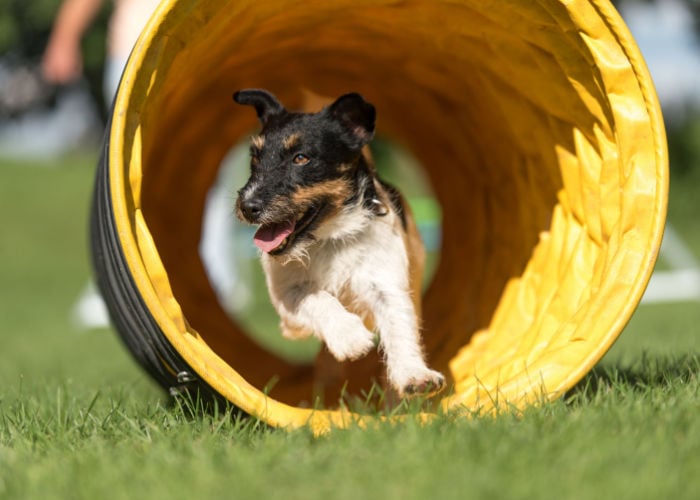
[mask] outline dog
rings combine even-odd
[[[317,113],[288,112],[273,94],[261,89],[245,89],[233,94],[237,104],[254,106],[262,131],[251,139],[251,176],[238,192],[235,214],[244,222],[259,226],[253,241],[261,251],[261,259],[272,304],[281,318],[280,326],[284,337],[296,340],[315,335],[338,361],[356,360],[375,348],[375,330],[385,360],[388,381],[401,397],[439,392],[445,385],[445,376],[426,365],[420,339],[420,291],[425,251],[410,210],[399,191],[378,177],[367,146],[374,137],[376,108],[357,93],[346,93]]]

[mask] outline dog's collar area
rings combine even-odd
[[[362,193],[362,206],[375,216],[381,217],[386,216],[389,212],[389,208],[385,202],[381,200],[378,194],[374,178],[369,178]]]
[[[389,212],[389,210],[385,203],[376,197],[373,197],[365,201],[365,206],[376,216],[381,217],[386,216]]]

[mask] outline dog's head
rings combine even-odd
[[[271,255],[301,253],[308,244],[318,238],[324,223],[332,219],[357,197],[356,175],[362,156],[362,148],[372,140],[375,126],[375,108],[356,93],[346,94],[318,113],[297,113],[287,111],[273,95],[263,90],[253,89],[236,92],[233,98],[237,103],[254,106],[262,126],[261,133],[251,139],[251,176],[239,192],[236,207],[237,216],[244,222],[261,225],[254,237],[255,244],[263,251]]]

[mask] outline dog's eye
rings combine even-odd
[[[305,155],[300,153],[294,156],[292,160],[294,164],[299,166],[303,166],[309,163],[310,159]]]

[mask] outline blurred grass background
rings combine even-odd
[[[24,380],[28,382],[59,380],[91,379],[98,384],[108,384],[118,380],[142,380],[141,373],[135,369],[115,335],[105,330],[85,331],[72,322],[71,311],[90,274],[87,241],[88,210],[95,163],[94,153],[83,152],[40,164],[11,161],[0,162],[0,226],[3,235],[0,241],[0,335],[3,347],[0,377],[9,383],[5,386],[17,386]]]

